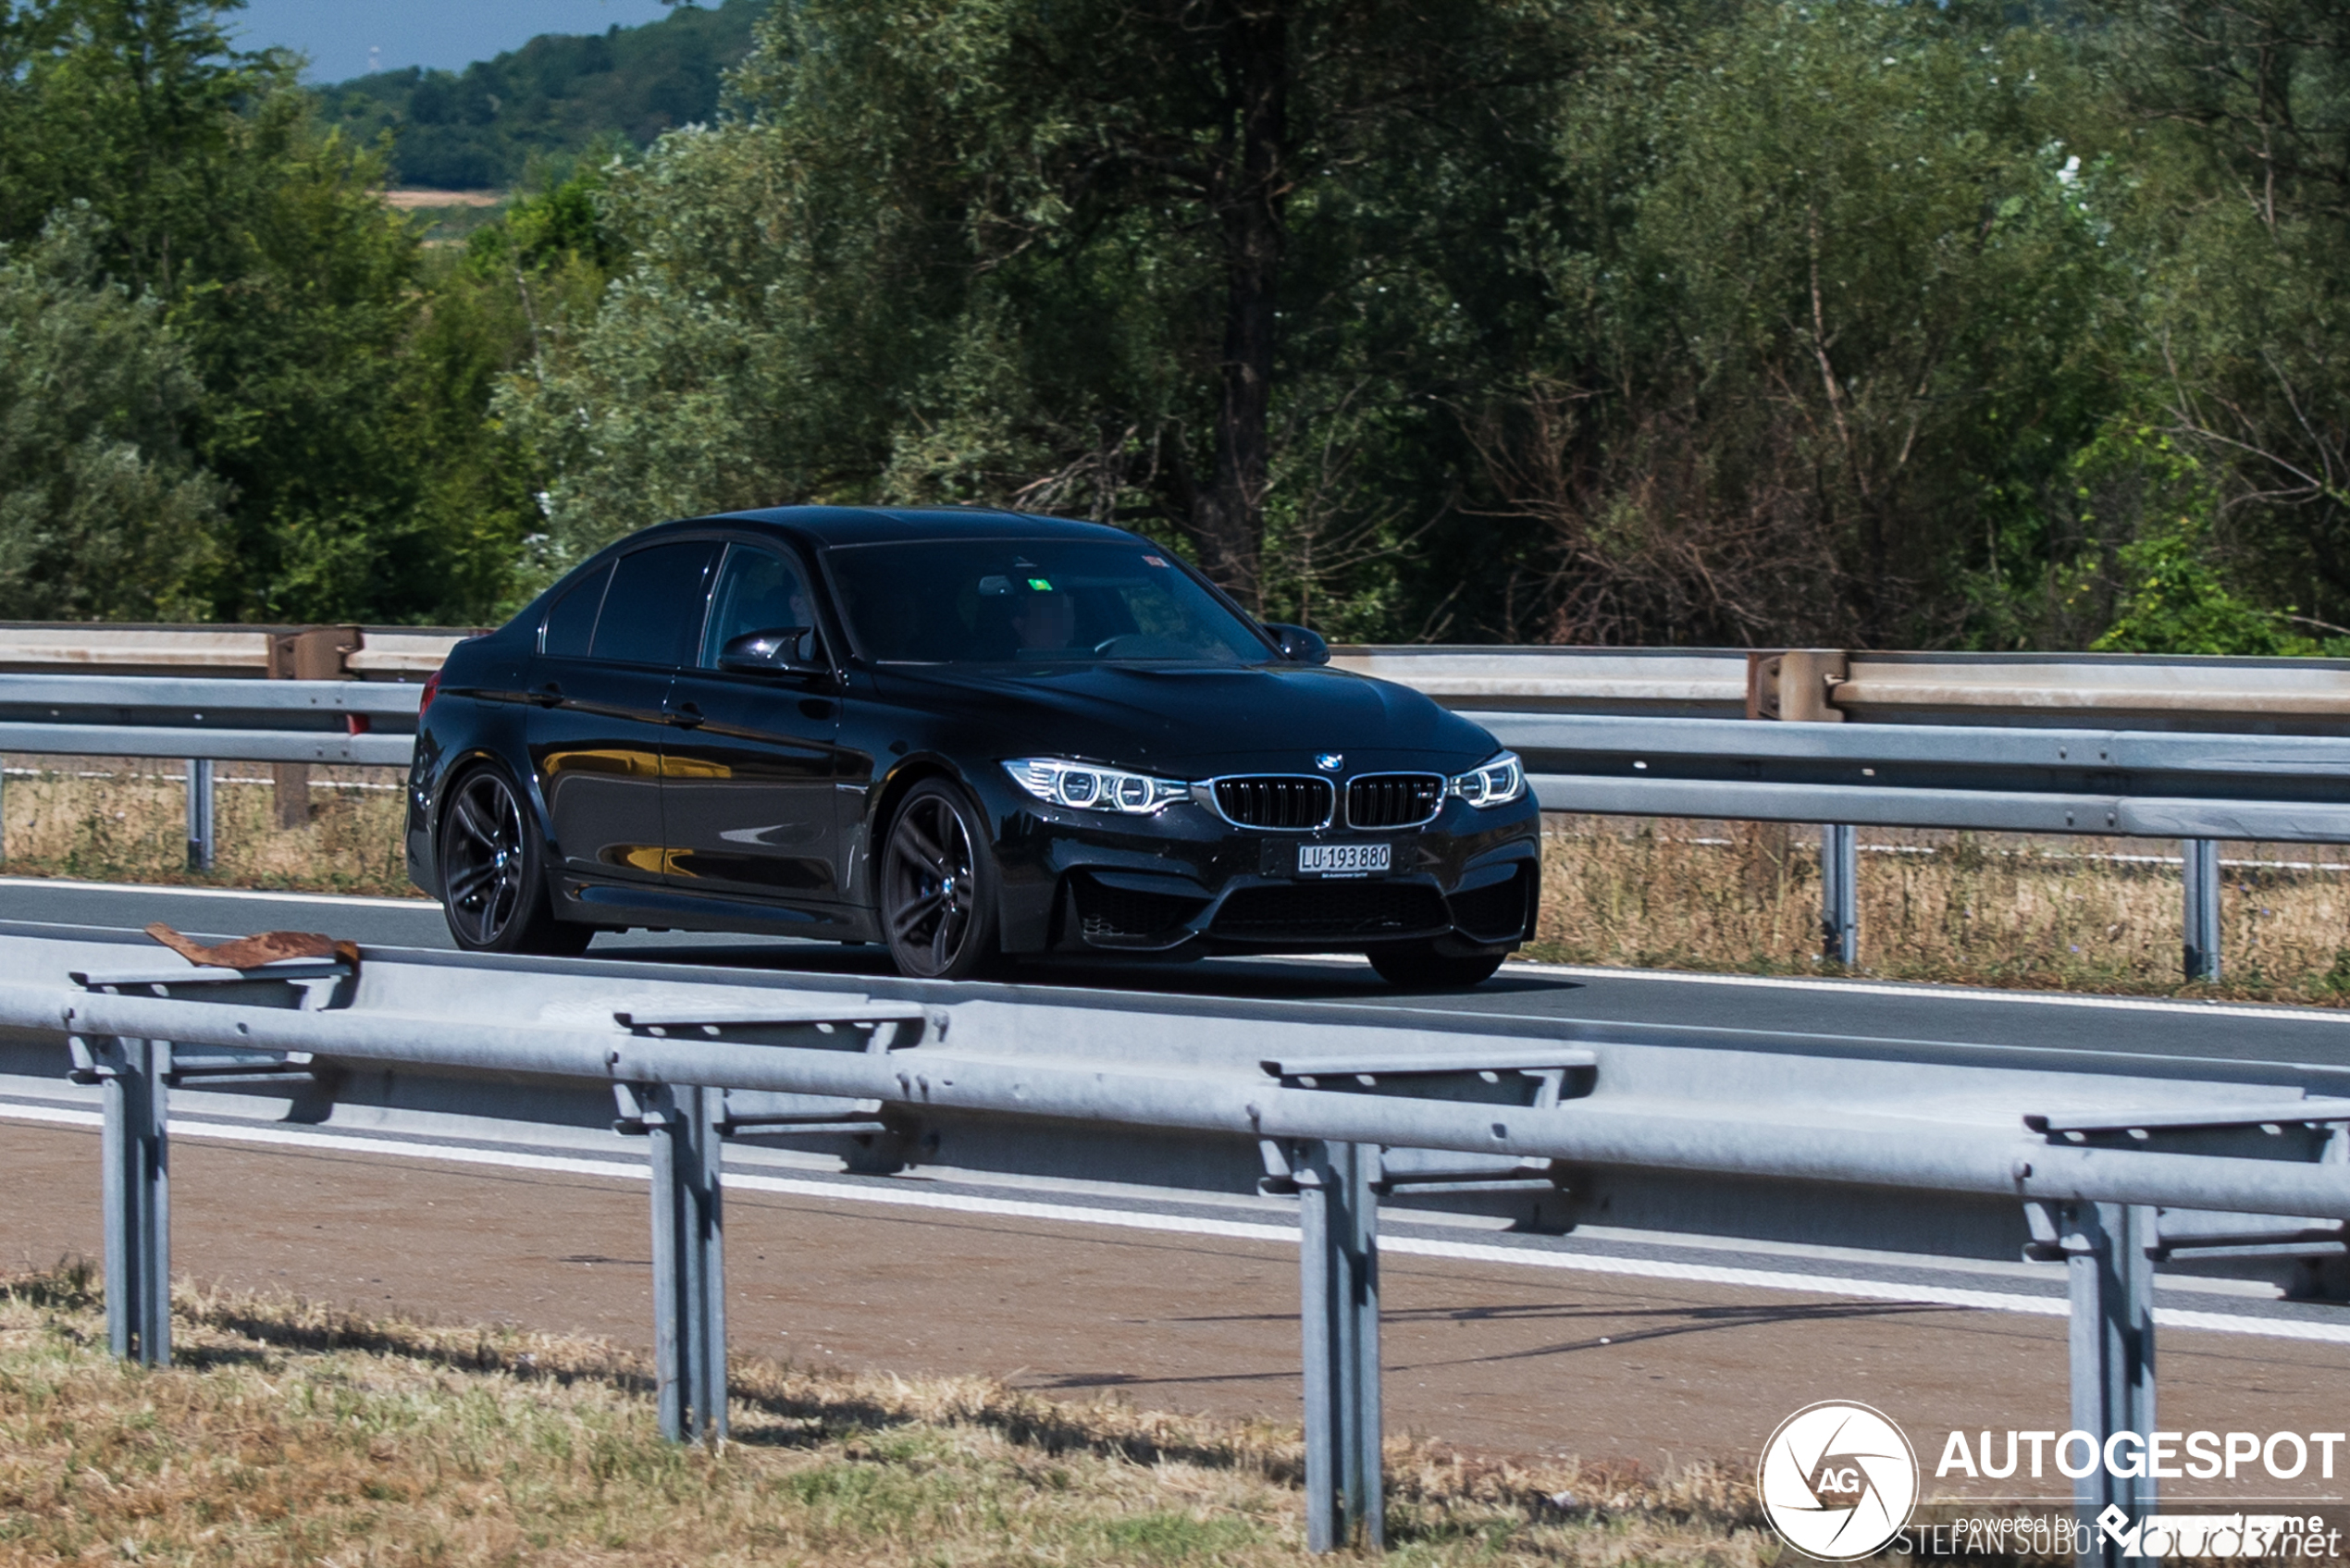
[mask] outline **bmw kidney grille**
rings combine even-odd
[[[1224,778],[1215,781],[1214,791],[1218,808],[1227,820],[1238,826],[1307,832],[1328,825],[1333,814],[1336,795],[1330,780],[1307,775],[1264,775]]]
[[[1347,791],[1347,821],[1355,829],[1388,829],[1416,827],[1436,817],[1442,804],[1444,782],[1438,774],[1392,773],[1359,776],[1350,783]]]

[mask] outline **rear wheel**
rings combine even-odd
[[[1493,975],[1503,962],[1504,955],[1454,957],[1439,953],[1431,941],[1370,949],[1367,956],[1377,972],[1392,985],[1410,990],[1443,990],[1465,989],[1475,986]]]
[[[986,972],[997,964],[996,908],[997,875],[978,813],[959,789],[940,779],[916,784],[900,808],[888,833],[881,870],[881,911],[884,932],[898,971],[910,978],[962,981]]]
[[[461,777],[450,792],[436,842],[444,915],[455,943],[467,951],[576,957],[588,947],[594,929],[554,920],[540,840],[531,829],[516,791],[501,769],[482,766]]]

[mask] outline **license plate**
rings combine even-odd
[[[1297,846],[1296,872],[1301,876],[1364,876],[1387,872],[1391,867],[1391,845],[1380,844],[1304,844]]]

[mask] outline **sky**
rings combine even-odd
[[[303,80],[324,83],[412,65],[453,69],[514,47],[543,32],[587,33],[656,20],[670,9],[662,0],[249,0],[244,8],[226,18],[243,47],[284,46],[299,51],[312,60]]]

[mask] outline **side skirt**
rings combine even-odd
[[[653,927],[716,932],[741,932],[807,937],[812,940],[880,941],[879,920],[872,909],[852,905],[792,906],[632,885],[599,883],[566,874],[560,879],[554,913],[563,920],[604,927]]]

